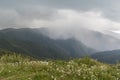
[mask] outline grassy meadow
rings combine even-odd
[[[80,59],[76,59],[67,61],[59,60],[33,60],[28,57],[25,57],[19,54],[19,55],[14,54],[10,55],[11,54],[7,55],[7,54],[0,57],[0,80],[120,80],[120,64],[117,64],[113,65],[101,63],[95,60],[91,59],[87,57]]]

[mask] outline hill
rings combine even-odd
[[[87,57],[86,58],[70,60],[69,61],[55,60],[43,60],[45,61],[37,60],[31,60],[28,58],[22,57],[21,55],[17,55],[16,54],[12,55],[4,55],[0,57],[0,80],[42,80],[40,79],[45,80],[119,80],[120,78],[120,68],[119,70],[120,64],[112,65],[104,64],[96,61]]]
[[[23,53],[37,58],[58,59],[66,59],[70,58],[83,57],[85,55],[89,55],[91,50],[93,49],[91,49],[87,47],[82,43],[73,38],[64,40],[56,40],[52,39],[42,33],[45,31],[42,29],[37,30],[39,29],[22,28],[20,29],[7,28],[9,29],[0,30],[0,48],[15,52],[19,53]]]
[[[96,49],[98,51],[106,51],[111,50],[120,49],[120,41],[119,36],[115,36],[118,34],[113,34],[115,33],[109,31],[101,32],[89,29],[83,28],[78,29],[80,30],[75,30],[74,32],[74,29],[67,33],[67,32],[63,30],[64,31],[57,29],[57,31],[53,28],[54,29],[49,28],[45,29],[47,28],[44,28],[43,33],[48,35],[53,38],[58,39],[62,39],[67,38],[74,37],[78,40],[83,43],[87,46],[91,48]]]
[[[118,63],[120,62],[120,50],[113,50],[111,51],[105,51],[96,53],[91,55],[92,58],[97,59],[97,60],[102,62],[109,63],[113,64]]]

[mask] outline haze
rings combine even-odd
[[[99,36],[93,38],[93,35],[88,33],[92,33],[90,31],[100,32],[100,33],[114,37],[117,39],[119,39],[120,35],[120,4],[120,0],[75,0],[0,0],[0,27],[1,29],[8,28],[49,28],[51,34],[50,36],[55,39],[63,38],[65,39],[69,38],[74,37],[78,40],[82,41],[82,42],[91,47],[94,48],[102,50],[103,49],[116,49],[120,47],[120,46],[116,45],[119,43],[115,41],[117,40],[111,40],[111,45],[113,46],[108,47],[109,45],[107,47],[103,47],[102,48],[103,44],[98,44],[99,42],[94,43],[95,38],[97,42]]]

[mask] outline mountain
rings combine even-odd
[[[60,30],[62,29],[49,28],[45,29],[44,27],[43,33],[50,36],[51,38],[56,39],[66,39],[74,37],[76,39],[84,44],[89,47],[97,50],[98,51],[106,51],[111,50],[120,49],[120,41],[119,37],[114,36],[117,35],[112,33],[113,32],[103,31],[93,30],[84,28],[76,29],[77,28],[73,29],[69,29],[65,30],[64,29]]]
[[[82,43],[73,38],[64,40],[56,40],[52,39],[42,33],[45,31],[42,29],[37,30],[39,29],[22,28],[20,29],[7,28],[9,29],[0,30],[0,48],[12,51],[13,53],[13,51],[18,53],[22,53],[38,58],[43,58],[60,59],[65,59],[72,58],[81,57],[85,55],[90,55],[87,53],[93,50],[87,47]]]
[[[80,41],[89,47],[90,47],[97,50],[98,51],[106,51],[111,50],[120,49],[120,39],[108,34],[99,32],[97,31],[95,31],[84,29],[80,32],[82,33],[80,38],[79,36],[81,35],[78,35],[78,38]],[[82,36],[83,35],[85,36]]]
[[[112,64],[120,62],[120,50],[111,50],[113,51],[109,51],[99,52],[91,55],[91,57],[98,60],[99,61]]]

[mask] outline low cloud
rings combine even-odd
[[[48,34],[51,38],[56,39],[62,39],[75,38],[80,41],[84,43],[86,45],[90,47],[95,49],[105,51],[103,50],[108,50],[119,49],[120,45],[118,37],[117,38],[116,34],[113,34],[112,31],[120,30],[119,25],[120,27],[120,23],[116,22],[115,22],[104,17],[101,11],[87,11],[89,12],[78,11],[66,9],[62,9],[57,11],[57,15],[52,18],[54,19],[50,20],[35,20],[33,24],[39,26],[47,26],[45,27],[49,28],[49,34]]]
[[[36,6],[32,7],[31,5],[31,7],[27,8],[29,7],[24,8],[26,7],[16,8],[18,9],[13,8],[7,9],[9,8],[2,9],[4,8],[0,8],[0,27],[1,29],[6,28],[22,28],[31,27],[35,27],[37,26],[31,24],[34,23],[35,20],[40,20],[42,21],[47,20],[51,20],[53,15],[54,15],[56,14],[56,10],[47,8],[48,7]]]
[[[39,28],[44,27],[49,28],[49,29],[50,34],[48,35],[55,39],[57,39],[61,38],[65,39],[73,37],[81,41],[82,41],[88,45],[94,45],[91,47],[98,47],[102,49],[103,44],[99,44],[98,40],[99,40],[102,39],[97,36],[100,36],[105,39],[107,38],[105,37],[104,37],[100,34],[90,34],[91,32],[89,31],[94,31],[94,33],[99,32],[100,32],[106,35],[113,36],[117,38],[120,36],[116,31],[119,32],[120,30],[120,13],[119,8],[120,10],[120,4],[119,6],[120,1],[118,0],[106,0],[102,1],[98,0],[65,0],[40,0],[10,0],[2,0],[4,1],[0,1],[0,29],[7,28],[27,28],[25,27],[32,28]],[[109,46],[113,47],[110,49],[117,48],[120,46],[115,47],[117,45],[116,40],[110,40],[111,45],[105,46],[108,48],[108,46]],[[104,40],[100,40],[103,42],[101,43],[105,43],[105,41]],[[115,43],[114,47],[112,44],[114,44]],[[116,35],[117,33],[117,37]]]
[[[70,32],[74,33],[75,32],[79,32],[81,28],[90,29],[90,30],[99,31],[105,33],[110,30],[110,31],[113,30],[113,31],[116,30],[120,30],[119,25],[120,27],[120,23],[110,20],[104,17],[103,18],[103,13],[100,11],[89,11],[85,12],[81,11],[77,11],[68,9],[59,9],[61,10],[57,10],[56,16],[55,14],[51,19],[52,20],[41,20],[37,19],[32,22],[32,25],[39,28],[39,27],[43,27],[44,26],[54,30],[54,31],[62,33],[62,32],[65,33]]]

